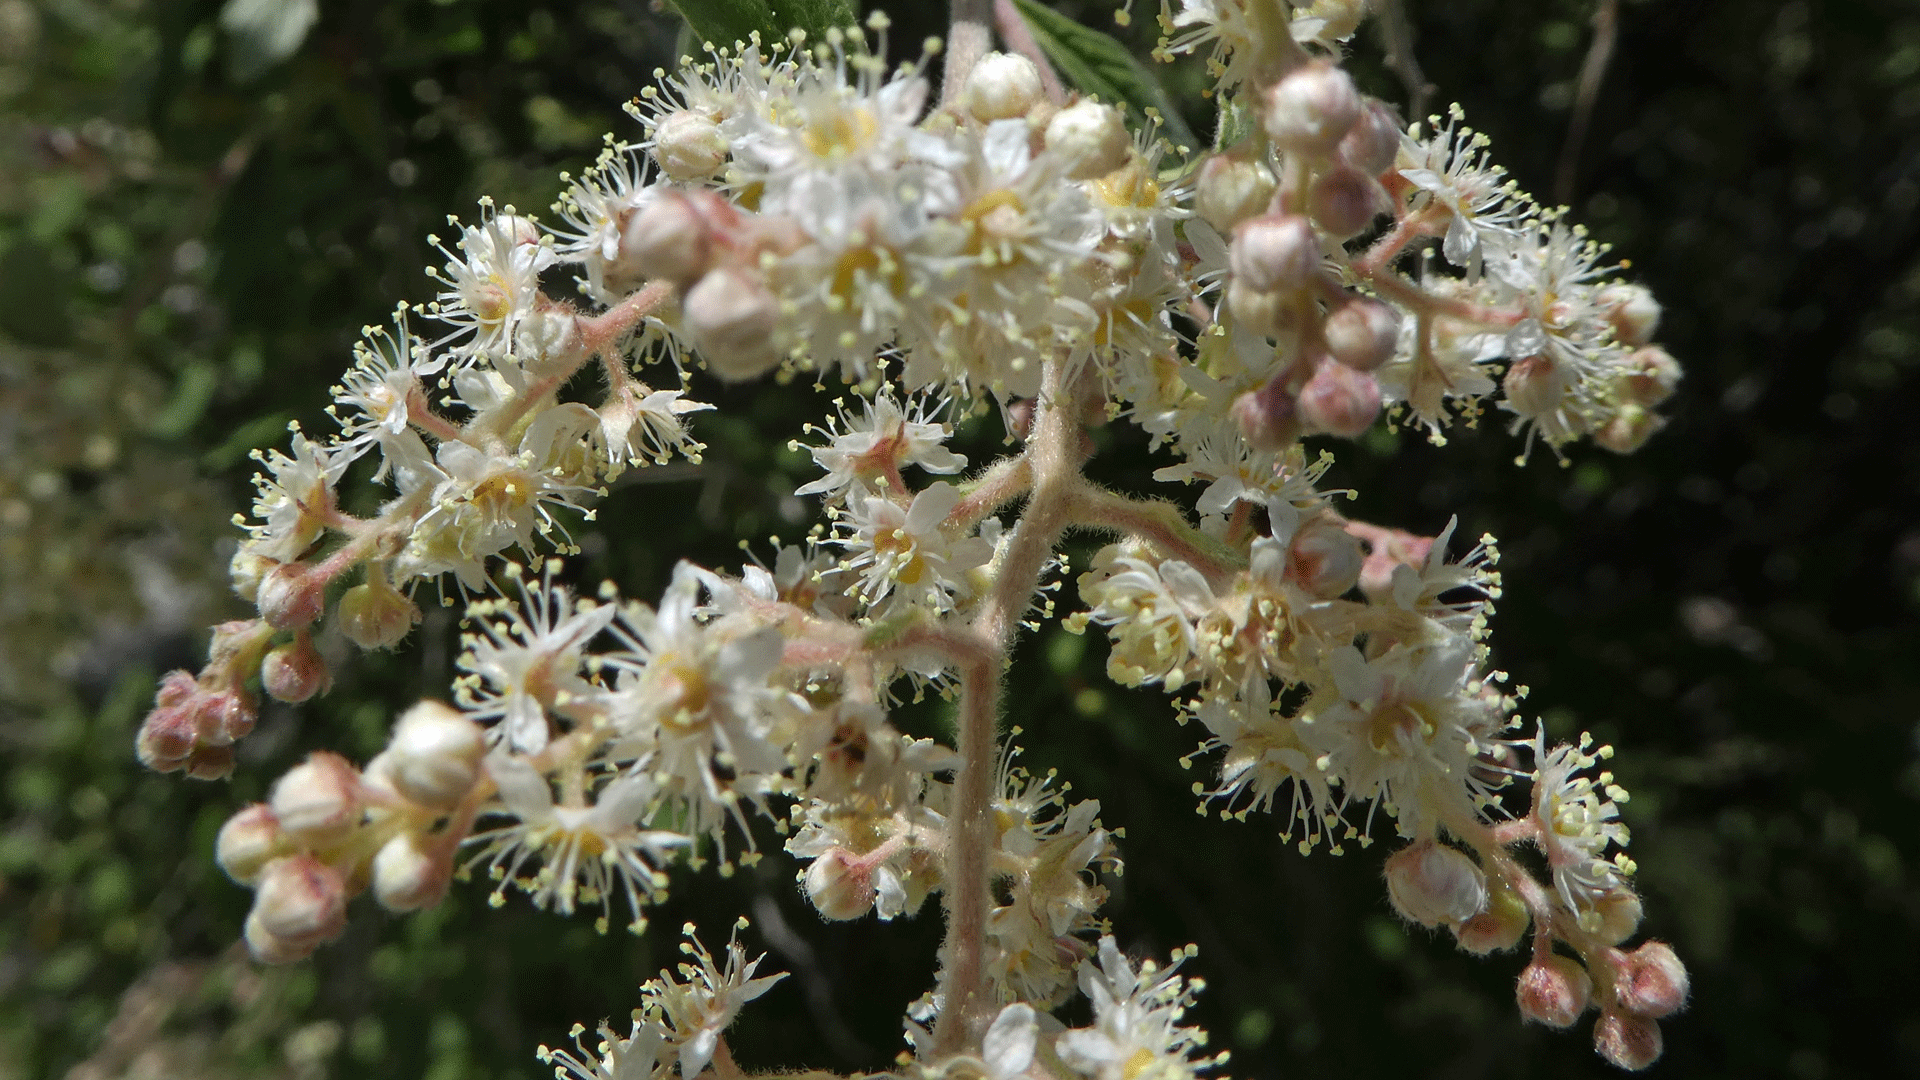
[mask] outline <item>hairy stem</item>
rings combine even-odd
[[[970,71],[991,48],[992,0],[950,0],[950,28],[945,44],[946,58],[942,76],[941,103],[947,106],[956,106]]]

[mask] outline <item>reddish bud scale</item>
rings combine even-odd
[[[1667,1016],[1684,1007],[1689,991],[1689,977],[1686,968],[1670,946],[1660,942],[1646,942],[1626,957],[1620,965],[1616,993],[1621,1006],[1637,1015],[1655,1019]]]
[[[309,626],[318,619],[324,607],[326,582],[313,574],[308,563],[292,562],[277,566],[265,576],[258,589],[257,600],[261,617],[275,629],[290,630]]]
[[[1520,974],[1516,988],[1517,1005],[1526,1019],[1554,1028],[1570,1027],[1590,1005],[1592,983],[1589,975],[1577,961],[1557,955],[1534,959]]]
[[[1604,1012],[1594,1028],[1594,1048],[1610,1065],[1629,1071],[1640,1071],[1652,1065],[1663,1053],[1663,1037],[1658,1023],[1652,1019],[1611,1010]]]

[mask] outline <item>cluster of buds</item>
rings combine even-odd
[[[455,851],[471,827],[483,770],[483,731],[463,714],[430,700],[411,708],[396,724],[388,747],[360,771],[338,755],[318,750],[275,782],[268,801],[239,810],[220,830],[215,851],[220,865],[236,882],[255,888],[255,902],[245,924],[245,938],[256,959],[275,964],[301,959],[345,928],[347,900],[370,886],[380,906],[398,913],[434,905],[444,894],[453,876]]]
[[[161,680],[154,706],[144,720],[136,741],[137,756],[145,766],[163,772],[183,770],[195,778],[214,779],[228,775],[233,767],[233,743],[251,732],[258,718],[258,701],[247,689],[247,683],[260,668],[274,632],[258,620],[225,623],[214,628],[209,661],[198,677],[183,671],[171,671]]]

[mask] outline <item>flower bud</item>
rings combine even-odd
[[[1561,407],[1566,391],[1565,374],[1545,354],[1533,354],[1516,361],[1508,370],[1503,381],[1503,389],[1508,407],[1521,416],[1538,418],[1549,415]]]
[[[1647,288],[1636,284],[1618,283],[1601,288],[1593,299],[1605,312],[1613,327],[1616,340],[1631,346],[1645,345],[1651,340],[1660,320],[1662,307]]]
[[[1641,901],[1631,892],[1623,889],[1602,897],[1593,905],[1591,920],[1583,919],[1582,926],[1608,945],[1617,945],[1633,936],[1640,924],[1643,912]]]
[[[400,642],[421,618],[419,609],[412,600],[395,589],[381,575],[346,590],[337,605],[336,614],[342,633],[358,647],[368,650],[387,648]]]
[[[1592,983],[1587,971],[1574,959],[1556,955],[1548,955],[1529,964],[1522,972],[1517,982],[1516,993],[1518,1008],[1526,1019],[1554,1028],[1564,1028],[1572,1025],[1589,1005]]]
[[[1649,941],[1627,955],[1616,984],[1616,991],[1621,1006],[1640,1016],[1656,1019],[1666,1016],[1684,1007],[1689,991],[1689,974],[1672,948],[1664,943]]]
[[[1199,170],[1194,199],[1195,207],[1202,219],[1222,233],[1229,233],[1241,222],[1263,213],[1271,200],[1277,185],[1273,173],[1264,162],[1246,160],[1230,155],[1216,155],[1207,159]]]
[[[1242,281],[1229,279],[1226,292],[1226,305],[1241,329],[1260,337],[1275,337],[1295,331],[1301,323],[1300,308],[1296,294],[1284,294],[1260,290]]]
[[[306,701],[330,686],[331,678],[325,661],[314,646],[309,635],[302,630],[293,641],[270,650],[263,660],[261,670],[262,685],[267,694],[277,700],[295,704]]]
[[[1231,414],[1242,436],[1256,449],[1264,451],[1278,450],[1297,442],[1304,430],[1298,415],[1297,403],[1293,395],[1287,392],[1281,379],[1274,378],[1256,390],[1241,394],[1231,406]]]
[[[761,376],[778,364],[780,356],[771,339],[778,319],[778,302],[758,275],[723,266],[708,273],[688,292],[683,305],[683,321],[695,345],[716,375],[725,381],[736,382]]]
[[[703,112],[681,108],[663,116],[654,128],[652,153],[661,170],[671,179],[684,182],[707,179],[720,170],[728,155],[728,143],[718,124]]]
[[[270,806],[282,829],[292,840],[303,845],[322,846],[340,839],[360,822],[359,773],[343,758],[327,751],[316,751],[304,762],[291,769],[276,782],[270,795]]]
[[[1234,277],[1254,289],[1264,292],[1299,289],[1308,283],[1321,266],[1321,251],[1311,225],[1300,215],[1268,215],[1243,222],[1235,231],[1229,252],[1229,268]]]
[[[1346,438],[1356,438],[1370,428],[1381,412],[1381,396],[1379,387],[1373,376],[1337,363],[1322,362],[1299,394],[1300,415],[1310,430]]]
[[[1119,110],[1090,99],[1083,99],[1059,111],[1046,126],[1044,139],[1046,150],[1071,164],[1067,175],[1074,179],[1089,179],[1107,175],[1126,163],[1132,142]]]
[[[1519,943],[1532,920],[1524,901],[1516,892],[1496,878],[1489,881],[1488,909],[1455,928],[1456,941],[1463,950],[1476,955],[1484,955],[1513,948]]]
[[[649,279],[667,281],[683,287],[705,273],[711,261],[710,227],[706,217],[687,195],[677,191],[661,190],[638,211],[629,217],[622,231],[619,262],[624,266],[630,262]]]
[[[1607,1010],[1594,1027],[1595,1050],[1610,1064],[1627,1071],[1643,1070],[1658,1060],[1663,1051],[1663,1038],[1658,1024],[1655,1020]]]
[[[372,868],[372,887],[376,901],[389,911],[404,912],[432,906],[444,896],[451,881],[453,869],[450,853],[444,855],[434,850],[431,842],[415,833],[402,833],[384,844],[374,858]]]
[[[1344,70],[1322,59],[1304,65],[1289,73],[1267,92],[1262,122],[1275,145],[1283,151],[1315,157],[1330,155],[1354,126],[1362,113],[1361,98],[1350,76]]]
[[[254,552],[244,545],[233,554],[229,564],[229,579],[234,593],[247,603],[257,603],[259,586],[266,573],[275,565],[272,561]]]
[[[216,841],[216,859],[224,871],[237,883],[245,885],[253,884],[270,861],[287,853],[288,847],[281,829],[269,806],[257,802],[237,812],[222,826]]]
[[[1347,239],[1365,230],[1386,207],[1386,200],[1377,182],[1371,177],[1350,168],[1336,168],[1324,172],[1315,179],[1308,192],[1308,211],[1314,222],[1336,239]]]
[[[804,886],[808,896],[823,917],[830,920],[848,920],[860,918],[873,909],[876,895],[873,879],[873,868],[860,865],[856,856],[844,849],[836,847],[828,850],[810,864],[804,876]]]
[[[211,693],[201,693],[191,704],[199,740],[207,744],[224,747],[250,733],[257,721],[257,702],[243,691],[227,690]]]
[[[1286,575],[1310,595],[1320,599],[1332,599],[1347,593],[1357,582],[1365,556],[1358,538],[1348,533],[1329,516],[1319,515],[1306,522],[1294,535],[1289,545]]]
[[[1039,70],[1031,60],[1019,55],[990,52],[980,58],[967,77],[962,99],[968,112],[975,118],[984,122],[1025,116],[1030,109],[1042,99],[1043,87]]]
[[[434,809],[451,809],[470,792],[478,774],[480,762],[485,752],[484,731],[462,713],[440,702],[425,699],[408,710],[396,724],[384,757],[386,779],[404,799]]]
[[[248,938],[257,958],[271,962],[270,955],[280,950],[298,950],[301,956],[315,945],[338,934],[345,924],[346,889],[344,879],[337,869],[306,853],[275,859],[262,870],[248,922]]]
[[[1350,167],[1366,176],[1376,179],[1392,167],[1397,157],[1402,138],[1402,125],[1390,106],[1377,99],[1366,98],[1357,120],[1340,142],[1338,149],[1340,159]]]
[[[194,708],[198,685],[194,676],[183,670],[174,670],[163,677],[156,693],[154,706],[144,719],[136,741],[137,757],[146,767],[165,772],[179,769],[199,738]]]
[[[1464,922],[1487,908],[1487,889],[1485,875],[1465,854],[1427,838],[1415,842],[1397,852],[1386,861],[1385,874],[1390,899],[1395,909],[1403,918],[1427,927]]]
[[[209,781],[223,779],[231,774],[234,763],[234,753],[230,745],[213,745],[201,744],[196,746],[184,761],[183,768],[189,778]]]
[[[243,923],[243,937],[255,961],[264,964],[279,965],[292,963],[308,958],[320,942],[279,938],[271,933],[257,913],[250,913]]]
[[[1642,447],[1649,438],[1665,424],[1664,418],[1639,405],[1625,404],[1593,433],[1594,441],[1607,450],[1620,454],[1633,453]]]
[[[257,590],[256,602],[262,618],[275,629],[290,630],[308,626],[318,619],[324,607],[325,582],[310,573],[311,566],[300,562],[288,562],[275,567],[264,576]]]
[[[1680,365],[1666,350],[1658,346],[1644,346],[1631,353],[1625,361],[1629,371],[1620,381],[1619,388],[1624,398],[1633,404],[1651,408],[1661,404],[1671,396],[1681,376]]]
[[[1323,326],[1324,341],[1329,352],[1336,361],[1357,371],[1371,372],[1383,365],[1395,355],[1399,342],[1401,316],[1395,308],[1379,300],[1363,297],[1353,297],[1329,314]]]

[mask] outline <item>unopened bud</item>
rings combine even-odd
[[[401,796],[417,804],[436,809],[451,809],[472,790],[485,752],[484,733],[478,725],[458,711],[438,701],[425,700],[410,708],[396,724],[385,755],[385,778]]]
[[[1125,164],[1132,142],[1121,114],[1114,108],[1089,99],[1083,99],[1059,111],[1046,126],[1044,140],[1047,151],[1070,163],[1068,175],[1075,179],[1089,179],[1107,175]]]
[[[199,740],[213,746],[227,746],[250,733],[257,720],[257,702],[249,695],[239,689],[199,694],[192,705]]]
[[[358,647],[369,650],[391,647],[401,641],[421,618],[420,610],[412,600],[395,589],[381,576],[350,588],[343,594],[337,606],[336,615],[342,633]]]
[[[1308,195],[1308,211],[1315,223],[1336,239],[1346,239],[1364,231],[1388,206],[1382,190],[1372,177],[1350,168],[1335,168],[1322,173],[1311,185]]]
[[[1378,300],[1365,297],[1353,297],[1327,316],[1323,329],[1324,340],[1328,351],[1336,361],[1354,370],[1370,372],[1382,366],[1395,355],[1399,343],[1401,316],[1395,308]]]
[[[642,208],[628,219],[622,233],[619,261],[623,266],[630,263],[647,278],[667,281],[683,287],[705,273],[711,261],[711,241],[708,221],[688,195],[673,190],[660,190]]]
[[[1656,1019],[1666,1016],[1684,1007],[1689,991],[1689,976],[1685,966],[1671,947],[1662,942],[1646,942],[1627,956],[1616,985],[1619,1002],[1626,1009],[1640,1016]]]
[[[856,855],[836,846],[814,860],[805,873],[804,886],[808,896],[823,917],[832,920],[848,920],[862,917],[873,909],[876,895],[873,879],[873,868],[859,865]]]
[[[1658,346],[1645,346],[1635,350],[1626,359],[1628,374],[1621,378],[1619,385],[1623,397],[1633,404],[1649,408],[1660,405],[1672,395],[1681,377],[1680,365],[1666,350]]]
[[[1299,394],[1300,416],[1311,430],[1344,438],[1355,438],[1368,431],[1381,412],[1381,392],[1374,377],[1341,364],[1322,362]]]
[[[376,901],[390,911],[405,912],[435,905],[445,895],[453,874],[452,858],[435,850],[431,842],[414,833],[402,833],[388,841],[375,856],[372,867],[372,886]]]
[[[253,884],[270,861],[287,853],[288,849],[283,833],[269,806],[257,802],[237,812],[222,826],[216,841],[216,859],[224,871],[236,882],[245,885]]]
[[[1641,1071],[1657,1061],[1663,1052],[1663,1037],[1656,1020],[1608,1010],[1594,1026],[1594,1048],[1609,1064],[1627,1071]]]
[[[1632,404],[1624,404],[1593,433],[1594,441],[1607,450],[1620,454],[1630,454],[1641,448],[1651,436],[1665,424],[1665,419],[1648,409]]]
[[[1264,162],[1243,159],[1230,155],[1216,155],[1206,160],[1199,171],[1194,197],[1195,207],[1201,218],[1223,234],[1230,233],[1238,224],[1265,211],[1277,186],[1273,173]]]
[[[757,274],[724,267],[709,272],[688,292],[683,305],[683,322],[695,345],[716,375],[727,382],[744,381],[764,374],[779,363],[779,354],[771,339],[778,319],[778,301]]]
[[[1520,942],[1531,921],[1525,902],[1515,891],[1496,878],[1489,881],[1487,909],[1454,929],[1457,942],[1463,950],[1476,955],[1484,955],[1513,948]]]
[[[183,670],[174,670],[163,677],[156,693],[154,707],[145,718],[136,739],[136,753],[142,764],[158,771],[169,772],[181,767],[198,739],[193,703],[199,688],[194,676]]]
[[[1567,386],[1565,374],[1545,354],[1533,354],[1516,361],[1505,374],[1503,388],[1507,406],[1521,416],[1535,418],[1547,416],[1559,409],[1563,402]]]
[[[1282,449],[1298,441],[1304,430],[1298,415],[1297,401],[1286,389],[1281,378],[1274,378],[1258,389],[1241,394],[1231,406],[1231,414],[1241,434],[1253,448],[1263,451],[1272,451]]]
[[[1230,278],[1227,284],[1226,303],[1240,329],[1261,337],[1276,337],[1296,331],[1302,323],[1299,294],[1262,291],[1242,281]]]
[[[1315,157],[1330,155],[1359,119],[1362,109],[1361,98],[1350,76],[1342,68],[1319,59],[1294,70],[1274,85],[1266,95],[1263,125],[1277,147],[1284,151]]]
[[[728,143],[718,124],[703,112],[681,108],[663,116],[653,130],[653,156],[663,172],[671,179],[684,182],[706,179],[713,176],[727,160]]]
[[[1390,899],[1396,911],[1410,921],[1429,927],[1464,922],[1486,909],[1487,889],[1484,873],[1464,854],[1429,838],[1417,841],[1395,853],[1386,861],[1385,874]]]
[[[1589,1006],[1592,983],[1587,971],[1573,959],[1557,955],[1548,955],[1529,964],[1520,975],[1515,989],[1519,1010],[1526,1019],[1554,1028],[1564,1028],[1572,1025]]]
[[[1340,159],[1350,167],[1371,178],[1377,179],[1393,165],[1397,157],[1402,138],[1402,125],[1390,106],[1377,99],[1366,98],[1356,121],[1340,142],[1338,150]]]
[[[1643,915],[1643,907],[1638,897],[1630,891],[1623,889],[1602,897],[1594,903],[1591,914],[1595,917],[1590,922],[1583,920],[1583,929],[1589,929],[1595,936],[1608,945],[1617,945],[1631,937],[1637,931]]]
[[[1657,328],[1662,312],[1661,306],[1648,289],[1637,284],[1618,283],[1601,288],[1593,299],[1607,313],[1608,321],[1612,324],[1616,340],[1630,346],[1646,345],[1651,340]]]
[[[326,582],[312,574],[310,565],[299,562],[288,562],[275,567],[264,576],[257,590],[256,601],[261,617],[276,630],[292,630],[310,625],[319,618],[324,606]]]
[[[270,805],[284,832],[299,844],[321,846],[338,840],[360,822],[359,773],[343,758],[330,752],[316,751],[304,762],[292,768],[277,781],[271,792]]]
[[[1308,283],[1321,266],[1321,251],[1312,227],[1305,218],[1298,215],[1269,215],[1244,222],[1235,230],[1229,252],[1229,268],[1235,279],[1263,292],[1299,289]]]
[[[262,687],[270,697],[288,703],[301,703],[322,692],[330,685],[331,679],[326,663],[312,643],[310,635],[301,630],[294,641],[279,646],[268,652],[262,663],[261,672]]]
[[[1287,576],[1311,596],[1322,599],[1333,599],[1346,593],[1357,583],[1365,556],[1358,538],[1348,533],[1331,517],[1319,515],[1306,522],[1293,536],[1288,553]]]
[[[1042,99],[1043,87],[1039,70],[1032,61],[1021,55],[990,52],[980,58],[966,78],[963,100],[968,112],[979,121],[993,121],[1025,116],[1030,109]]]
[[[189,778],[208,781],[223,779],[231,774],[234,763],[234,752],[230,745],[212,745],[202,744],[196,746],[185,760],[182,767]]]
[[[268,962],[285,962],[275,957],[291,952],[294,960],[310,951],[314,945],[338,934],[345,924],[346,885],[340,871],[309,854],[304,853],[273,860],[262,870],[247,928],[249,944],[258,959]]]
[[[275,563],[243,546],[233,554],[229,564],[229,579],[234,593],[247,603],[257,603],[258,591],[261,581]]]

